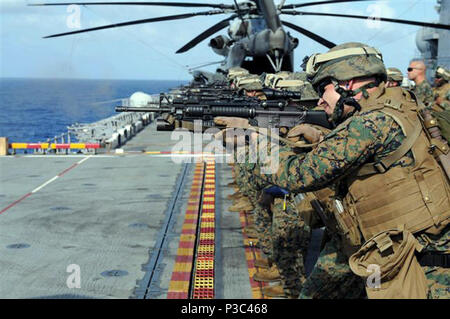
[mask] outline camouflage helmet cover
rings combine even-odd
[[[387,69],[387,80],[389,81],[402,82],[403,80],[403,75],[400,69],[393,67],[391,67]]]
[[[236,86],[239,89],[243,89],[249,91],[260,90],[263,88],[261,78],[257,75],[250,74],[241,76],[235,78],[233,82]]]
[[[382,80],[386,80],[386,69],[380,52],[376,49],[362,43],[354,42],[349,42],[334,47],[324,54],[316,54],[310,57],[307,64],[307,72],[309,80],[315,89],[323,81],[327,79],[335,79],[339,81],[346,81],[354,78],[372,76],[378,75]]]
[[[435,77],[439,78],[443,78],[445,81],[449,81],[450,79],[450,71],[441,66],[438,66],[436,70]]]
[[[264,86],[269,87],[273,87],[274,82],[279,78],[286,79],[289,77],[290,72],[284,71],[276,73],[268,73],[265,75],[264,82]]]
[[[235,78],[239,76],[248,75],[249,73],[249,71],[243,68],[239,67],[233,67],[228,70],[227,79],[230,81],[234,80]]]

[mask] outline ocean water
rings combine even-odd
[[[116,99],[127,98],[137,91],[153,94],[167,91],[171,88],[187,83],[186,81],[128,80],[90,80],[68,79],[34,79],[0,78],[0,136],[8,138],[10,143],[15,142],[33,143],[42,142],[57,135],[67,132],[67,126],[76,123],[91,123],[116,114],[113,108],[121,102],[99,103]]]

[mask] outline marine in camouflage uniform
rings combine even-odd
[[[258,183],[258,179],[256,179],[252,172],[245,163],[239,163],[239,162],[234,165],[239,168],[242,183],[238,183],[239,189],[250,201],[254,207],[253,211],[254,221],[254,227],[257,234],[258,244],[261,249],[270,260],[272,252],[271,247],[272,236],[271,238],[272,217],[268,209],[260,205],[259,200],[263,186]]]
[[[302,289],[303,284],[306,280],[306,273],[304,265],[307,251],[311,238],[311,229],[303,219],[302,213],[291,196],[286,198],[274,198],[270,207],[272,218],[271,238],[272,250],[270,255],[279,270],[284,294],[289,297],[297,297]],[[298,92],[301,94],[301,99],[318,99],[317,95],[312,88],[309,82],[307,82],[305,73],[280,72],[275,74],[266,75],[265,84],[274,89]],[[294,129],[292,129],[285,134],[292,142],[300,140],[298,136],[293,136]],[[279,154],[280,158],[295,154],[287,148],[286,151]]]
[[[450,76],[450,71],[442,67],[437,67],[435,75],[435,86],[433,90],[434,96],[434,104],[437,110],[446,110],[450,111],[450,82],[449,84]]]
[[[387,78],[386,87],[394,87],[401,86],[403,81],[403,75],[401,71],[398,68],[392,67],[388,68],[387,69]]]
[[[302,284],[306,279],[304,264],[304,258],[310,239],[310,229],[300,217],[293,201],[289,198],[286,202],[278,198],[272,199],[272,204],[264,206],[258,202],[263,188],[268,185],[255,179],[252,164],[242,165],[238,159],[235,168],[246,176],[241,178],[240,189],[252,202],[255,207],[253,214],[255,218],[255,229],[258,235],[259,245],[265,254],[279,271],[285,296],[298,296]],[[272,88],[279,90],[285,90],[298,92],[311,84],[295,78],[288,71],[279,73],[266,75],[265,84]],[[236,81],[240,89],[244,83],[249,84],[256,78],[252,76],[246,76]],[[278,297],[283,294],[278,290],[264,292]],[[313,98],[314,94],[310,92],[309,98]],[[255,87],[253,82],[252,88],[259,89]],[[262,277],[258,274],[257,278]]]
[[[385,108],[399,109],[403,103],[411,106],[413,102],[401,88],[384,89],[385,71],[380,52],[374,49],[359,43],[348,43],[330,49],[331,55],[315,56],[310,59],[312,72],[312,83],[322,97],[321,102],[326,104],[325,109],[337,127],[329,134],[310,152],[303,157],[293,156],[286,158],[280,158],[280,168],[276,174],[268,175],[259,175],[269,183],[282,187],[294,194],[317,190],[333,184],[339,189],[338,197],[344,199],[350,209],[355,209],[351,201],[358,199],[363,204],[367,197],[356,198],[358,192],[362,194],[378,192],[384,199],[379,198],[378,203],[389,204],[394,195],[388,192],[380,192],[376,189],[364,189],[364,183],[382,180],[386,177],[379,175],[384,170],[387,177],[398,172],[408,172],[410,168],[423,166],[424,162],[415,163],[411,148],[401,148],[407,139],[400,125]],[[434,203],[439,205],[439,214],[431,223],[432,227],[414,232],[416,239],[424,245],[423,252],[429,253],[433,256],[447,257],[450,250],[450,225],[447,224],[450,205],[448,201],[448,180],[440,179],[439,191],[447,196]],[[450,283],[448,265],[436,263],[432,265],[422,264],[429,287],[428,298],[448,298]],[[357,215],[359,220],[356,226],[365,236],[359,240],[367,240],[369,236],[369,224],[362,224],[363,216]],[[376,173],[365,179],[358,179],[358,174],[374,160],[375,164],[368,167]],[[392,159],[394,151],[401,149],[400,157],[388,166],[384,166],[384,159]],[[412,227],[404,211],[395,210],[391,214],[399,214],[408,229]],[[422,205],[421,201],[430,201],[429,197],[416,199],[412,204]],[[385,215],[384,225],[392,224],[390,215]],[[365,211],[373,214],[375,207],[367,206]],[[429,217],[422,214],[419,218],[425,219],[429,223]],[[422,141],[426,138],[423,132],[419,135]],[[437,235],[429,235],[428,231],[434,230]],[[430,156],[424,152],[418,156]],[[349,234],[341,233],[341,239]],[[352,241],[353,245],[362,245],[356,242]],[[336,54],[341,54],[340,58],[336,59]],[[437,164],[430,163],[435,169]],[[436,194],[428,193],[432,198]],[[400,200],[404,200],[406,192]],[[327,254],[325,250],[321,257]]]
[[[283,90],[299,92],[302,100],[309,99],[318,99],[317,93],[314,90],[311,84],[307,81],[305,72],[291,72],[284,71],[274,74],[266,74],[264,80],[264,86],[280,90]]]
[[[408,70],[408,79],[415,81],[415,86],[412,91],[413,91],[415,95],[420,101],[424,103],[426,107],[431,107],[434,100],[433,96],[433,92],[430,84],[427,80],[425,75],[426,73],[426,66],[422,60],[413,60],[410,64]]]
[[[272,218],[267,208],[262,207],[259,203],[260,195],[262,188],[255,179],[244,158],[238,156],[247,156],[248,152],[248,145],[245,145],[243,153],[234,152],[234,162],[233,167],[235,175],[235,179],[239,192],[242,196],[236,201],[238,205],[234,205],[229,209],[236,207],[238,211],[243,200],[251,202],[252,210],[253,222],[250,227],[254,228],[257,234],[258,241],[258,245],[264,253],[270,260],[272,251],[271,246],[271,234]],[[254,96],[263,88],[260,77],[256,75],[250,74],[245,69],[239,68],[234,68],[229,70],[229,76],[230,84],[239,90],[244,90],[246,95]],[[243,205],[248,207],[248,205]]]
[[[309,228],[302,219],[293,201],[287,200],[285,203],[283,198],[275,198],[271,207],[271,211],[273,215],[272,230],[272,251],[271,255],[274,262],[277,266],[279,270],[284,291],[286,295],[297,297],[301,290],[303,284],[306,280],[306,274],[304,264],[308,246],[310,242],[311,232]]]
[[[295,206],[293,200],[288,201],[287,213],[293,215],[289,218],[285,217],[286,221],[291,219],[291,223],[280,229],[282,233],[293,232],[291,237],[292,242],[287,249],[281,249],[283,244],[283,235],[273,244],[281,251],[285,251],[284,255],[280,253],[280,261],[286,265],[279,270],[292,268],[286,277],[291,278],[297,273],[298,279],[283,281],[286,292],[298,295],[300,299],[352,298],[359,298],[365,295],[364,286],[360,279],[353,274],[346,261],[346,257],[338,244],[338,240],[334,233],[328,233],[328,239],[311,274],[307,279],[304,265],[307,249],[311,239],[311,228],[317,224],[317,216],[304,216],[315,213],[308,201],[315,196],[309,193],[309,197],[302,201],[301,205]],[[269,78],[271,87],[285,89],[284,85],[288,86],[301,93],[302,99],[317,99],[318,95],[309,81],[305,72],[281,72]],[[283,212],[281,200],[277,200],[279,204],[275,206],[279,213]],[[328,129],[312,126],[325,133]],[[298,249],[296,253],[286,253],[294,249]],[[297,289],[288,288],[286,287],[297,287]],[[290,236],[285,236],[287,240]],[[290,149],[286,146],[285,150]]]
[[[326,244],[327,250],[320,258],[316,268],[307,280],[306,276],[304,262],[311,235],[310,222],[306,223],[302,218],[307,210],[312,210],[311,205],[305,200],[301,202],[300,209],[294,202],[290,196],[284,205],[282,198],[274,198],[270,210],[256,202],[254,213],[260,246],[263,251],[277,266],[280,272],[283,290],[287,296],[298,296],[302,290],[301,298],[326,298],[333,297],[350,298],[360,296],[363,289],[360,282],[343,260],[342,254],[333,241]],[[306,80],[306,73],[296,73],[283,72],[276,74],[270,74],[266,76],[266,84],[273,88],[291,90],[302,90],[302,98],[311,99],[317,98],[317,95],[309,82],[302,82]],[[240,171],[246,171],[249,175],[244,179],[246,184],[241,186],[244,190],[252,189],[257,191],[269,185],[255,177],[255,169],[260,170],[258,165],[247,163],[246,165],[238,164]],[[279,156],[284,157],[294,154],[287,147],[285,152],[281,152]],[[319,282],[323,283],[317,286]]]
[[[306,194],[300,205],[296,205],[291,197],[287,200],[285,208],[282,198],[277,198],[272,205],[273,221],[271,238],[273,247],[271,255],[280,270],[284,291],[287,296],[297,296],[301,299],[317,299],[344,298],[349,299],[365,297],[364,285],[360,278],[354,275],[349,266],[338,237],[334,231],[326,230],[328,238],[311,273],[307,278],[304,263],[311,237],[311,231],[313,227],[319,227],[320,220],[309,203],[310,199],[317,198],[326,199],[327,194],[320,194],[316,192]],[[264,185],[269,186],[268,182],[260,177],[260,165],[252,164],[247,168],[252,170],[253,175],[259,186]],[[290,146],[284,146],[279,149],[280,157],[287,159],[294,154]]]
[[[297,297],[306,279],[306,275],[304,265],[304,261],[311,234],[310,229],[303,220],[294,202],[291,198],[273,197],[265,195],[265,200],[260,201],[256,204],[255,213],[258,212],[255,221],[258,225],[258,231],[262,250],[270,259],[277,268],[280,274],[282,286],[278,289],[274,286],[269,287],[264,290],[265,294],[275,297]],[[247,180],[251,188],[262,191],[270,185],[258,176],[254,171],[260,169],[259,165],[248,163],[244,165],[246,170],[252,177]],[[280,154],[281,158],[294,154],[291,150],[287,148],[286,152]]]
[[[425,79],[414,87],[413,91],[419,100],[423,102],[426,106],[431,106],[433,103],[433,91],[429,82]]]

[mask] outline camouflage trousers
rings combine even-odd
[[[311,232],[309,228],[300,217],[298,212],[293,202],[289,201],[284,202],[283,198],[275,198],[271,210],[273,215],[272,230],[271,236],[272,238],[272,254],[273,260],[279,270],[284,288],[287,294],[296,295],[300,293],[303,284],[306,280],[306,276],[304,262],[308,246],[310,242]]]
[[[271,245],[272,238],[271,237],[272,217],[268,209],[261,206],[259,202],[260,194],[261,193],[259,184],[252,173],[252,165],[241,163],[236,163],[234,166],[234,170],[237,184],[241,193],[246,196],[255,208],[253,211],[254,219],[254,226],[258,235],[259,243],[259,247],[268,258],[272,259],[271,252],[272,252]]]
[[[428,285],[428,299],[450,299],[450,268],[437,267],[423,266],[422,269],[424,270]],[[421,244],[425,246],[424,251],[429,252],[450,253],[450,224],[443,231],[440,235],[433,236],[431,235],[420,235],[416,237]]]
[[[334,236],[325,244],[324,248],[321,252],[314,268],[304,284],[299,296],[300,299],[336,299],[345,298],[349,299],[358,298],[363,298],[365,295],[364,281],[352,272],[348,264],[348,259],[343,253],[340,248],[338,238]]]
[[[250,194],[249,198],[255,208],[253,211],[255,223],[254,225],[258,235],[259,243],[260,248],[263,252],[268,258],[272,259],[272,251],[271,247],[272,237],[271,231],[272,225],[272,217],[271,213],[267,207],[263,207],[260,203],[261,189],[262,186],[252,173],[251,165],[244,166],[244,170],[246,173],[246,179],[247,185],[245,186],[249,188],[248,194]]]
[[[259,243],[260,248],[263,252],[269,259],[273,260],[272,251],[272,218],[271,214],[268,209],[263,207],[258,203],[255,207],[253,212],[255,217],[255,228],[258,235]]]
[[[434,267],[428,267],[423,267],[428,283],[428,299],[450,299],[450,268]]]

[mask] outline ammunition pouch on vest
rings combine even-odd
[[[298,215],[302,218],[306,225],[313,229],[323,227],[324,225],[312,206],[311,201],[317,198],[311,193],[301,193],[292,198],[296,208]]]
[[[271,205],[273,202],[274,198],[272,195],[265,192],[261,192],[261,194],[258,202],[261,207],[267,210],[270,209]]]
[[[433,114],[436,118],[438,123],[443,137],[449,142],[450,142],[450,110],[442,110],[444,111],[433,112]]]
[[[420,252],[423,248],[411,233],[406,230],[393,229],[379,233],[368,240],[355,254],[350,257],[349,263],[350,267],[354,273],[365,279],[366,283],[366,291],[369,299],[411,299],[426,299],[428,290],[427,281],[424,272],[418,262],[415,253]]]
[[[345,204],[346,208],[344,208],[344,203],[337,199],[332,202],[331,208],[335,218],[336,222],[336,227],[340,236],[342,240],[342,248],[345,255],[349,256],[356,252],[363,242],[362,234],[359,229],[355,211],[351,205],[346,205]]]

